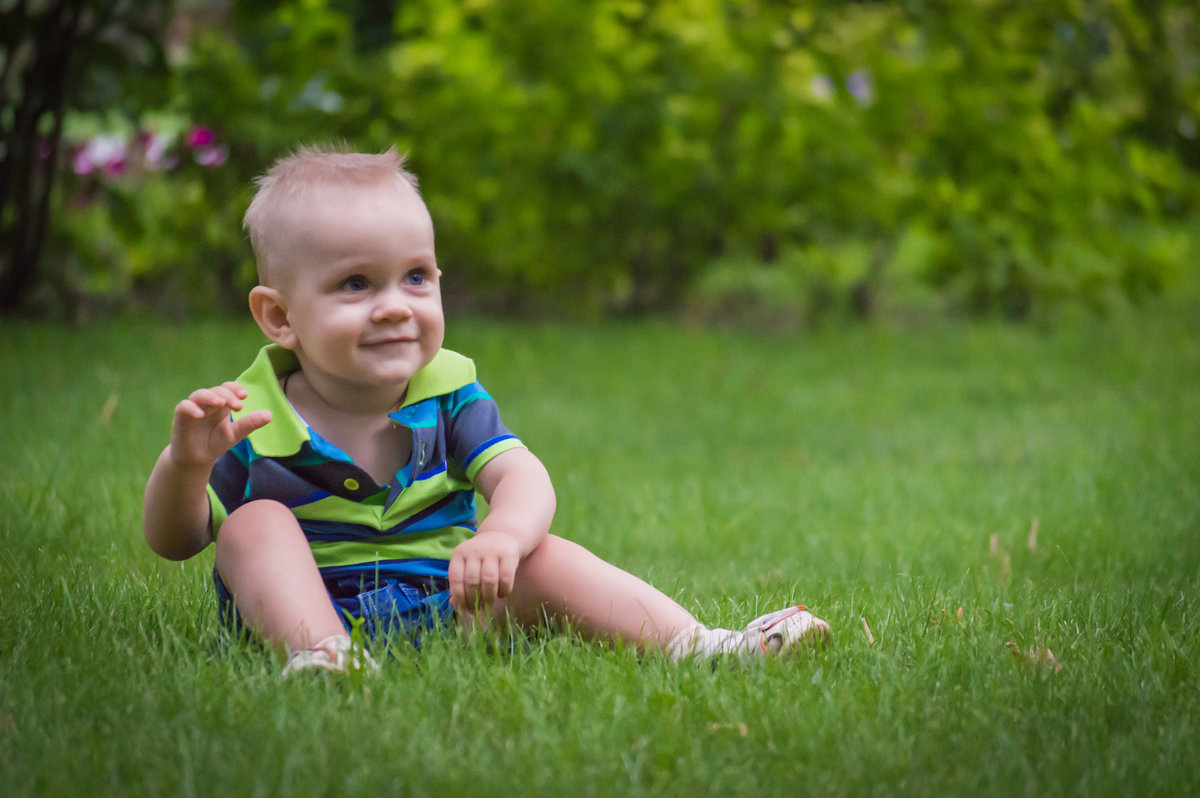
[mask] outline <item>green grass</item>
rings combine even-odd
[[[281,681],[278,662],[254,647],[222,643],[209,579],[211,551],[181,565],[158,560],[140,539],[140,491],[167,434],[171,406],[194,387],[234,376],[252,357],[260,338],[250,323],[161,324],[131,321],[75,329],[9,322],[0,327],[0,777],[6,795],[893,795],[1182,795],[1200,783],[1200,643],[1200,315],[1191,307],[1110,322],[1074,321],[1050,332],[985,324],[904,331],[862,326],[785,338],[648,323],[598,328],[452,320],[448,345],[472,355],[509,423],[548,464],[559,491],[558,531],[663,588],[706,621],[729,625],[792,601],[806,603],[834,625],[833,645],[810,658],[709,671],[550,635],[498,652],[479,642],[432,641],[421,655],[402,650],[373,677]],[[1058,666],[1037,660],[1048,647]]]

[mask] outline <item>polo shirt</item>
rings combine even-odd
[[[358,577],[363,585],[387,578],[433,585],[445,582],[452,550],[477,530],[473,480],[482,467],[501,452],[524,446],[501,422],[496,403],[477,380],[473,361],[444,348],[411,379],[402,405],[388,417],[412,431],[412,456],[387,485],[379,485],[345,453],[308,426],[292,407],[279,384],[280,378],[300,368],[294,353],[272,344],[263,348],[251,366],[237,380],[249,393],[236,417],[265,408],[272,412],[272,422],[253,432],[221,457],[213,468],[208,487],[214,536],[229,513],[250,500],[273,499],[290,508],[299,522],[326,583]]]

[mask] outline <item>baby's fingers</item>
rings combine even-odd
[[[498,572],[497,598],[504,599],[511,593],[516,581],[516,573],[518,564],[516,560],[506,558],[500,561]]]
[[[199,418],[213,410],[228,407],[228,397],[214,388],[203,388],[192,392],[181,406],[187,404],[199,410],[201,415],[196,415],[192,412],[193,417]]]
[[[451,604],[461,611],[473,612],[476,608],[480,593],[480,561],[476,558],[463,556],[459,551],[452,557],[449,569],[449,584],[451,595]]]
[[[271,421],[272,417],[271,411],[265,409],[252,412],[232,422],[233,428],[233,436],[235,442],[240,441],[255,430],[261,428]]]
[[[189,398],[201,406],[216,408],[227,408],[235,411],[241,409],[246,393],[237,383],[227,382],[222,385],[196,390]]]
[[[235,381],[225,381],[220,387],[234,396],[239,399],[245,399],[248,395],[248,391]]]
[[[199,420],[204,418],[205,414],[205,410],[198,404],[190,398],[180,402],[175,409],[175,413],[177,420],[183,420],[192,419]]]
[[[212,395],[208,388],[194,393],[176,406],[175,415],[177,421],[182,423],[195,422],[207,423],[211,419],[227,416],[232,409],[224,398]]]
[[[476,593],[482,606],[491,606],[498,597],[500,582],[500,564],[497,558],[489,557],[481,562],[479,582]]]
[[[448,570],[449,589],[451,594],[450,602],[453,607],[465,610],[464,593],[464,566],[462,556],[456,553],[451,559]]]

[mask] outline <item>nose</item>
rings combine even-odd
[[[401,321],[410,318],[413,314],[409,298],[404,291],[397,287],[391,287],[379,293],[372,311],[372,321],[379,322]]]

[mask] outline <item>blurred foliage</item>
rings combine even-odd
[[[1169,289],[1182,280],[1200,207],[1200,14],[1189,0],[908,0],[901,2],[679,0],[518,3],[495,0],[292,0],[180,4],[184,24],[171,75],[173,97],[156,124],[211,127],[228,149],[228,160],[214,167],[181,156],[178,167],[106,178],[67,176],[56,242],[61,259],[105,293],[154,297],[173,308],[238,306],[254,272],[240,222],[256,174],[298,144],[344,140],[359,148],[408,150],[438,227],[440,260],[450,276],[450,302],[506,312],[627,313],[688,309],[705,317],[745,316],[806,321],[844,308],[863,316],[916,296],[954,312],[1024,317],[1071,301],[1102,309]]]
[[[167,66],[162,46],[163,32],[172,15],[172,0],[0,0],[0,312],[15,310],[36,283],[51,221],[51,199],[56,183],[65,121],[70,110],[106,109],[118,115],[135,113],[147,104],[161,103],[166,100]]]

